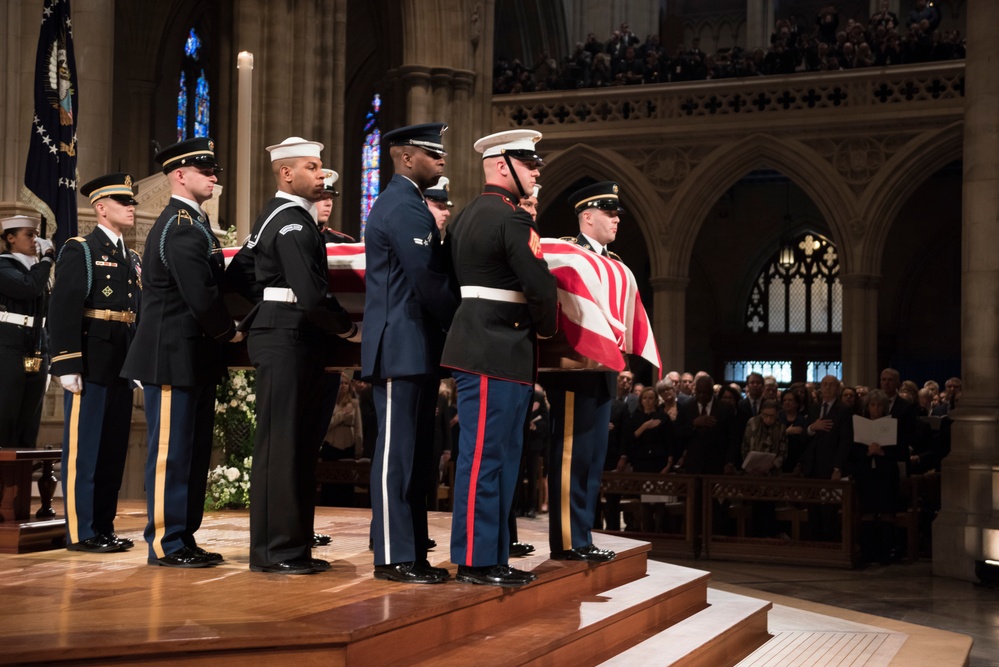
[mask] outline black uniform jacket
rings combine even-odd
[[[220,245],[200,211],[172,197],[167,206],[155,222],[147,238],[142,260],[143,300],[137,329],[122,371],[122,376],[158,385],[194,386],[218,383],[227,373],[220,345],[236,335],[233,321],[220,295],[219,286],[225,269]]]
[[[47,283],[53,264],[50,260],[43,260],[28,269],[11,254],[0,255],[0,311],[35,317],[40,314],[42,306],[42,298],[47,288]],[[15,326],[3,322],[0,326],[0,347],[13,351],[19,355],[32,355],[35,351],[36,332],[34,327]],[[46,338],[42,336],[42,352],[47,350]]]
[[[137,254],[128,249],[124,258],[104,231],[95,229],[85,237],[74,237],[68,240],[60,253],[56,278],[50,301],[49,333],[52,352],[51,374],[57,376],[79,373],[86,380],[108,385],[121,381],[119,377],[136,325],[119,321],[98,319],[83,316],[86,309],[136,312],[139,299],[141,266]]]
[[[502,187],[487,184],[482,194],[461,211],[450,226],[445,245],[449,245],[456,277],[461,286],[477,286],[522,292],[527,303],[515,303],[478,298],[462,298],[447,338],[442,359],[442,366],[517,382],[534,383],[537,365],[536,336],[551,337],[557,330],[557,291],[556,282],[543,257],[537,228],[529,214],[515,204],[514,195]]]
[[[312,326],[318,327],[323,333],[342,334],[351,330],[352,326],[348,315],[330,293],[325,248],[321,235],[310,213],[299,204],[282,209],[261,231],[264,223],[278,207],[290,203],[288,198],[275,197],[266,204],[255,225],[252,236],[258,240],[254,249],[256,282],[261,291],[265,288],[291,288],[298,302],[262,301],[250,329],[269,328],[299,329]]]

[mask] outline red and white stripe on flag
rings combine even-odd
[[[633,273],[621,262],[595,254],[573,243],[549,238],[541,238],[541,247],[544,257],[557,282],[560,307],[558,326],[576,352],[611,369],[621,370],[625,367],[622,352],[641,356],[661,370],[661,362],[649,321]],[[365,263],[364,244],[330,244],[326,245],[329,281],[339,302],[357,321],[363,316]],[[239,248],[227,248],[222,251],[227,263]]]

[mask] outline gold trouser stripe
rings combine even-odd
[[[573,549],[571,529],[571,476],[572,462],[574,425],[574,392],[566,391],[565,398],[563,425],[563,444],[560,493],[560,512],[562,545],[563,550]]]
[[[79,527],[76,503],[76,474],[79,439],[79,417],[82,394],[76,392],[72,398],[69,431],[69,441],[66,465],[66,491],[65,506],[70,543],[77,543],[79,539]]]
[[[162,546],[162,541],[165,534],[165,495],[166,477],[169,448],[171,420],[172,388],[169,384],[161,386],[159,417],[159,434],[154,487],[154,538],[152,544],[154,552],[159,559],[166,556]]]

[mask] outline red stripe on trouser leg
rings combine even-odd
[[[480,376],[479,410],[475,448],[470,476],[470,483],[466,521],[467,542],[466,553],[466,565],[471,566],[473,562],[473,553],[475,537],[474,526],[477,481],[480,468],[485,435],[486,418],[488,403],[488,380],[487,376]]]

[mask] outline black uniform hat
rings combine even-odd
[[[428,151],[433,152],[442,157],[447,155],[442,143],[442,135],[448,126],[444,123],[427,123],[399,128],[388,132],[383,135],[383,142],[390,147],[397,146],[411,145],[423,148]]]
[[[216,160],[214,151],[215,145],[214,141],[207,137],[196,137],[172,145],[160,151],[154,158],[156,162],[162,166],[164,174],[184,166],[194,166],[202,168],[210,168],[218,172],[222,171]]]
[[[569,204],[572,205],[577,214],[588,208],[595,208],[612,212],[622,213],[626,212],[620,205],[618,183],[611,181],[597,183],[583,188],[571,194],[568,199]]]
[[[92,205],[101,198],[110,197],[123,204],[135,206],[139,204],[134,198],[133,180],[131,174],[118,172],[96,178],[83,185],[80,189],[80,193],[84,196],[88,197]]]
[[[447,205],[449,207],[453,207],[453,203],[449,197],[449,179],[446,177],[441,177],[436,184],[424,191],[424,198],[440,202]]]

